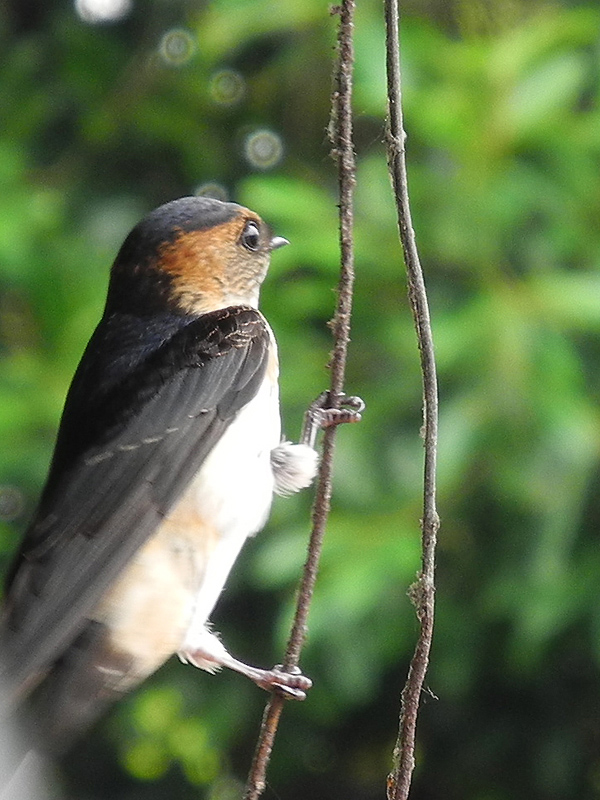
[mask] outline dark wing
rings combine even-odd
[[[105,378],[106,369],[98,368],[98,358],[106,358],[105,348],[99,348],[102,356],[84,358],[67,399],[51,471],[36,518],[27,533],[13,569],[5,609],[1,644],[2,666],[8,686],[26,689],[60,654],[79,631],[92,607],[139,547],[153,533],[174,504],[235,415],[256,393],[265,374],[270,338],[265,321],[257,310],[241,307],[221,310],[175,326],[174,332],[148,352],[124,357],[122,373]]]

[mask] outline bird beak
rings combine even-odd
[[[274,250],[289,244],[289,241],[283,237],[280,236],[276,236],[271,239],[270,244],[270,250]]]

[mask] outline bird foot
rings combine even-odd
[[[319,430],[341,424],[358,422],[362,419],[361,415],[365,405],[361,398],[342,394],[338,395],[338,404],[334,407],[330,407],[331,396],[329,391],[324,391],[311,404],[305,414],[303,427],[300,442],[313,447]]]
[[[306,693],[312,686],[312,681],[307,677],[302,674],[299,668],[295,667],[285,670],[282,665],[276,665],[270,670],[262,670],[251,667],[245,674],[261,688],[267,691],[276,691],[283,696],[290,699],[303,700],[306,698]]]

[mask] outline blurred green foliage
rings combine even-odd
[[[461,0],[447,4],[412,0],[402,26],[405,107],[413,214],[430,293],[441,389],[440,511],[437,622],[429,685],[438,699],[423,697],[414,800],[586,800],[600,796],[600,548],[597,535],[600,444],[600,13],[595,3]],[[335,178],[326,136],[335,21],[316,0],[136,1],[120,20],[92,23],[81,16],[92,4],[6,2],[0,11],[3,59],[0,65],[0,512],[0,554],[7,563],[43,483],[67,384],[102,307],[108,269],[123,236],[144,212],[164,201],[196,191],[219,191],[255,209],[293,244],[275,255],[262,306],[280,340],[284,410],[288,435],[297,436],[303,408],[327,384],[328,330],[338,266]],[[418,568],[422,456],[420,378],[382,143],[385,106],[383,30],[379,3],[359,3],[356,28],[357,284],[347,387],[368,401],[363,424],[339,432],[334,501],[303,665],[316,682],[307,703],[287,707],[275,752],[267,797],[368,800],[381,796],[395,734],[399,696],[417,629],[406,591]],[[210,676],[172,662],[109,715],[62,765],[65,795],[75,798],[236,798],[250,759],[264,696],[236,675]],[[310,501],[308,496],[277,501],[267,530],[247,547],[213,618],[233,652],[265,666],[281,657],[291,615],[294,589],[304,556]]]

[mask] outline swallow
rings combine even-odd
[[[212,673],[224,666],[244,674],[264,688],[302,699],[311,682],[304,675],[252,667],[234,659],[210,625],[210,616],[245,540],[263,528],[275,494],[290,494],[311,485],[319,464],[314,439],[320,426],[360,420],[361,401],[343,397],[342,408],[330,409],[326,394],[309,408],[300,444],[282,440],[279,402],[277,345],[270,327],[258,308],[259,291],[269,265],[271,253],[289,242],[273,233],[256,213],[235,203],[188,196],[163,205],[146,216],[127,236],[112,267],[104,313],[88,344],[68,392],[47,480],[37,509],[9,573],[0,632],[0,682],[10,698],[37,697],[35,724],[42,750],[61,750],[109,704],[151,675],[172,655]]]

